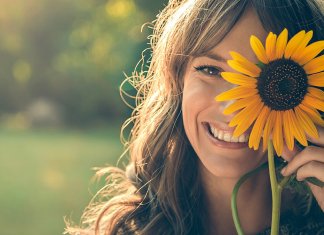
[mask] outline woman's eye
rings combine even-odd
[[[221,72],[219,68],[218,68],[214,66],[205,65],[201,66],[195,67],[196,71],[197,71],[209,76],[220,76],[220,72]]]

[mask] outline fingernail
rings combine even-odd
[[[281,170],[281,174],[284,175],[285,175],[285,174],[287,167],[285,167]]]

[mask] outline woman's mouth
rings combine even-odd
[[[210,134],[211,134],[216,138],[219,140],[221,140],[227,142],[232,142],[236,143],[239,142],[241,143],[248,142],[249,136],[249,134],[247,134],[243,133],[243,134],[237,137],[235,137],[233,136],[233,132],[226,132],[223,130],[215,128],[217,127],[211,126],[209,123],[208,127]]]
[[[207,131],[208,137],[212,140],[213,144],[214,144],[221,147],[232,148],[240,148],[247,147],[248,145],[249,136],[250,132],[246,132],[241,135],[237,137],[233,136],[234,129],[233,128],[229,128],[225,130],[220,128],[219,128],[213,124],[209,123],[205,122],[207,123],[203,123],[203,125],[206,131]]]

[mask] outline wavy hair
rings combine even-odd
[[[265,29],[278,34],[284,28],[288,28],[291,36],[301,29],[314,30],[314,40],[322,39],[324,22],[323,15],[323,2],[312,0],[171,0],[160,14],[154,23],[153,32],[150,38],[151,54],[148,70],[142,70],[126,80],[137,89],[136,105],[131,116],[123,125],[122,132],[131,126],[130,137],[124,141],[126,155],[131,159],[125,171],[114,167],[102,168],[96,174],[100,176],[107,174],[107,184],[97,195],[84,212],[81,228],[75,228],[69,225],[65,233],[76,234],[144,234],[175,234],[179,235],[188,234],[205,234],[204,227],[207,215],[203,214],[204,202],[197,166],[198,160],[185,134],[182,121],[181,111],[183,76],[187,64],[191,57],[206,53],[221,41],[237,22],[247,6],[251,6],[256,10]]]

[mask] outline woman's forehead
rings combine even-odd
[[[260,20],[257,14],[253,8],[249,6],[245,11],[242,16],[233,27],[226,35],[213,49],[208,52],[210,54],[219,55],[228,61],[230,51],[235,51],[242,54],[246,57],[252,61],[256,59],[254,54],[250,46],[250,37],[253,35],[259,38],[263,42],[264,42],[268,33],[264,29]]]

